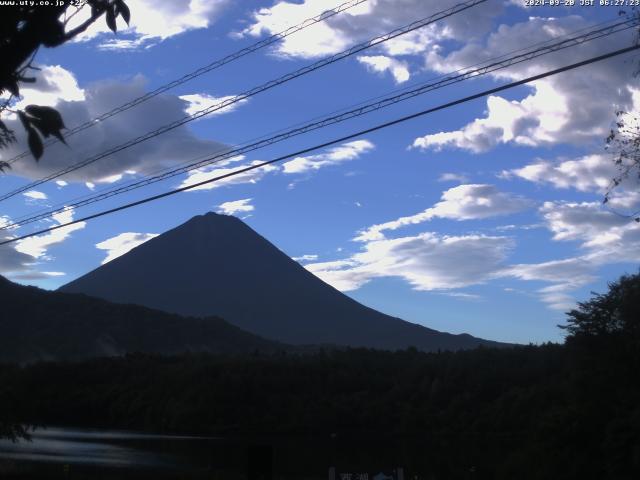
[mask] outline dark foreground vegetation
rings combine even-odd
[[[150,430],[160,432],[239,434],[313,434],[326,439],[334,432],[338,437],[383,438],[424,438],[425,456],[448,478],[528,479],[533,478],[640,479],[640,277],[624,277],[604,295],[598,295],[569,314],[566,344],[423,354],[413,349],[396,352],[366,350],[324,351],[311,355],[263,354],[241,357],[201,355],[170,357],[142,355],[91,360],[80,363],[44,363],[23,367],[8,365],[0,366],[1,412],[11,412],[15,422]],[[475,465],[473,476],[454,470],[463,457],[465,465]]]

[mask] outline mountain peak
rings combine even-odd
[[[180,228],[190,224],[197,223],[217,223],[231,221],[239,220],[235,216],[219,213],[212,211],[210,211],[203,214],[194,216],[186,222],[175,228]]]

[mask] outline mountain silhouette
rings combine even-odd
[[[291,344],[322,344],[389,349],[401,349],[411,346],[428,351],[443,349],[455,350],[475,347],[482,344],[495,346],[500,344],[472,337],[467,334],[455,335],[440,332],[380,313],[357,302],[317,278],[236,217],[208,213],[193,218],[185,223],[154,238],[62,287],[63,292],[82,293],[115,302],[137,304],[172,313],[198,317],[216,315],[245,330],[263,337]]]
[[[119,356],[129,353],[172,354],[191,353],[239,354],[252,353],[257,350],[268,353],[279,351],[288,347],[243,331],[219,318],[188,318],[135,305],[117,304],[82,295],[48,291],[15,284],[0,275],[0,362],[29,363],[39,361],[77,360],[100,356]]]

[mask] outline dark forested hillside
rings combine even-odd
[[[601,367],[594,369],[595,358],[561,345],[508,349],[483,349],[454,353],[386,352],[367,350],[328,351],[304,356],[286,354],[230,358],[206,356],[165,358],[139,355],[69,364],[46,363],[22,368],[11,366],[0,367],[0,383],[12,386],[13,397],[22,399],[12,406],[18,417],[35,423],[150,430],[154,431],[229,434],[311,434],[328,439],[330,433],[358,438],[420,437],[431,466],[442,465],[444,478],[473,478],[454,474],[463,465],[475,464],[479,479],[632,479],[632,471],[640,471],[640,394],[635,373],[616,360],[600,359]],[[608,373],[615,366],[615,375]]]
[[[241,330],[219,318],[189,318],[132,305],[116,304],[82,295],[47,291],[32,287],[19,286],[0,276],[0,362],[32,362],[42,360],[74,360],[91,357],[121,355],[133,352],[172,354],[189,352],[244,353],[256,350],[273,351],[282,346]]]

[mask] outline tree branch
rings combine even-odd
[[[68,32],[66,32],[62,39],[60,43],[64,43],[74,38],[81,33],[83,33],[90,26],[106,11],[106,7],[97,7],[93,13],[90,18],[77,27]]]

